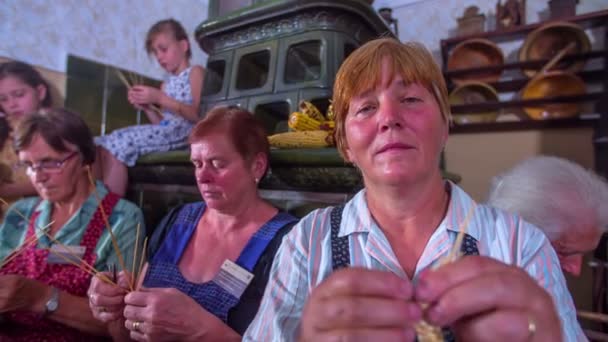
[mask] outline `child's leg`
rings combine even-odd
[[[122,197],[125,195],[128,181],[128,170],[125,164],[118,160],[113,155],[103,148],[100,148],[102,157],[101,161],[103,181],[109,190]]]

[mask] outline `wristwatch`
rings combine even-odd
[[[59,291],[56,287],[52,287],[52,291],[50,299],[46,302],[44,316],[50,315],[51,314],[57,310],[58,306],[59,295]]]

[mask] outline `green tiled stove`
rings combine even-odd
[[[300,100],[309,100],[324,112],[328,106],[335,75],[342,61],[354,50],[366,41],[381,36],[393,35],[382,19],[366,1],[353,0],[314,1],[310,0],[209,0],[209,19],[196,28],[195,37],[202,49],[209,55],[202,96],[201,115],[215,105],[237,105],[247,109],[262,120],[270,134],[286,131],[288,114],[296,110]],[[320,149],[272,150],[269,173],[260,184],[262,195],[278,206],[300,215],[315,207],[342,202],[363,186],[360,174],[343,160],[334,148]],[[141,157],[135,166],[129,169],[129,197],[143,207],[148,227],[152,228],[171,206],[185,202],[200,200],[188,151],[174,151],[166,153],[154,153]],[[140,122],[137,114],[121,97],[127,92],[116,78],[112,68],[71,56],[68,63],[68,106],[84,114],[95,134],[102,134],[116,128]],[[91,92],[81,86],[87,80],[97,80]],[[91,98],[102,99],[92,103]]]
[[[393,33],[367,1],[353,0],[313,1],[307,0],[277,0],[271,1],[241,0],[210,0],[208,19],[196,28],[195,37],[200,46],[208,55],[207,69],[204,82],[201,109],[202,114],[216,105],[237,105],[247,109],[262,120],[270,134],[287,130],[287,119],[290,113],[296,110],[300,100],[309,100],[324,112],[328,106],[335,75],[342,61],[354,50],[368,40]],[[303,213],[311,207],[344,201],[362,186],[361,177],[354,168],[344,162],[334,148],[321,149],[272,150],[271,171],[261,183],[262,195],[285,209],[301,208]],[[131,196],[146,208],[170,205],[199,198],[187,150],[143,156],[129,172]]]

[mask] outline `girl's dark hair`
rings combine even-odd
[[[91,132],[87,125],[80,115],[63,108],[55,108],[57,109],[42,110],[29,116],[20,123],[15,130],[14,139],[14,148],[17,153],[30,145],[35,135],[39,134],[50,147],[59,152],[70,152],[70,149],[66,146],[65,142],[75,145],[82,156],[84,165],[90,165],[95,161],[96,149]]]
[[[0,63],[0,80],[10,76],[17,78],[33,88],[39,87],[37,86],[42,85],[46,88],[46,94],[41,103],[42,106],[47,108],[52,106],[52,100],[49,86],[45,79],[40,74],[38,71],[28,64],[17,61],[12,61],[10,62]]]
[[[188,39],[188,36],[183,26],[176,20],[171,18],[171,19],[162,20],[154,24],[149,30],[146,36],[145,48],[148,54],[151,54],[153,49],[152,44],[155,36],[160,33],[167,33],[172,34],[174,38],[178,41],[185,40],[188,42],[188,49],[186,53],[187,58],[190,59],[192,54],[190,47],[190,43]]]
[[[9,125],[8,122],[5,117],[0,117],[0,151],[3,150],[4,146],[8,139],[10,131],[11,130]]]

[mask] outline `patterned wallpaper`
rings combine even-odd
[[[68,54],[74,54],[85,58],[139,72],[158,79],[162,78],[163,72],[152,57],[148,56],[144,49],[145,33],[154,22],[170,17],[177,19],[182,23],[190,35],[193,53],[193,63],[205,65],[206,57],[192,37],[194,29],[207,18],[208,0],[174,0],[170,1],[152,0],[106,0],[102,1],[88,0],[1,0],[0,5],[0,36],[2,40],[0,47],[0,56],[16,59],[64,73]]]

